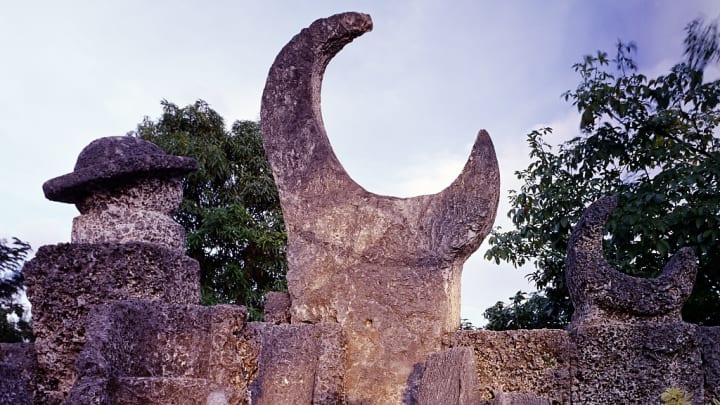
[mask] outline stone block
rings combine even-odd
[[[551,402],[532,393],[508,393],[500,392],[495,394],[496,396],[491,405],[550,405]]]
[[[447,347],[468,347],[474,349],[477,371],[478,389],[481,400],[491,401],[497,393],[533,393],[548,400],[552,403],[562,404],[569,403],[572,382],[571,371],[575,353],[574,345],[566,331],[545,329],[540,330],[490,331],[481,330],[473,331],[460,331],[447,335],[444,342]]]
[[[669,387],[677,387],[692,395],[694,404],[703,404],[703,376],[701,352],[699,343],[697,326],[681,322],[662,324],[650,323],[598,325],[594,324],[577,326],[572,332],[572,338],[577,348],[577,360],[574,369],[574,381],[572,395],[572,403],[599,404],[615,403],[638,404],[660,403],[660,394]]]
[[[78,379],[70,394],[68,403],[75,404],[102,402],[130,404],[141,403],[203,403],[209,398],[245,398],[251,376],[245,373],[238,348],[248,311],[243,307],[225,305],[210,307],[185,304],[166,304],[149,301],[126,300],[95,306],[88,316],[86,345],[78,359]],[[183,402],[174,402],[184,394],[187,399]],[[202,397],[202,402],[193,401]]]
[[[251,386],[253,404],[346,404],[345,389],[345,351],[346,343],[340,324],[311,324],[275,325],[264,323],[250,323],[243,333],[249,344],[257,348],[257,376]]]
[[[34,350],[34,345],[29,343],[0,343],[0,404],[31,405],[35,403],[34,399],[36,382],[36,362]]]
[[[703,371],[705,378],[705,394],[706,398],[714,398],[720,400],[720,327],[700,327],[699,332],[703,363],[702,364]]]
[[[145,243],[127,243],[123,244],[63,244],[41,247],[34,258],[26,264],[24,270],[28,296],[33,308],[33,327],[36,338],[35,346],[40,374],[40,390],[53,398],[64,398],[75,380],[75,361],[85,342],[85,327],[86,315],[94,305],[116,300],[135,298],[174,303],[200,303],[198,263],[182,254],[155,244]],[[57,401],[48,399],[49,404]]]
[[[422,405],[442,405],[446,404],[469,405],[478,403],[477,374],[473,349],[468,347],[457,347],[428,355],[419,388],[417,404]]]
[[[191,378],[144,377],[136,378],[122,377],[115,380],[111,387],[112,397],[112,404],[133,405],[145,405],[149,404],[158,405],[232,405],[248,403],[245,391],[226,386],[221,386],[211,380]],[[79,401],[78,405],[85,403]]]
[[[289,294],[286,292],[270,292],[265,295],[264,314],[264,321],[267,322],[277,324],[286,323],[290,323],[290,307],[291,303]]]

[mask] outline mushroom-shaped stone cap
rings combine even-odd
[[[43,190],[46,198],[55,201],[71,203],[76,203],[93,190],[100,188],[106,189],[125,183],[138,176],[149,177],[179,177],[197,169],[198,165],[194,158],[167,155],[161,148],[154,144],[138,138],[127,136],[115,136],[97,139],[84,148],[79,155],[73,172],[49,180],[43,184]]]

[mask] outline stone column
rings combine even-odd
[[[181,177],[198,166],[194,159],[167,155],[156,145],[133,137],[108,137],[93,141],[80,153],[73,172],[46,182],[43,187],[47,199],[75,204],[81,214],[73,222],[72,243],[40,247],[34,259],[27,263],[24,270],[32,309],[38,366],[40,377],[38,397],[41,403],[53,404],[63,402],[76,377],[75,361],[85,342],[85,317],[94,305],[110,301],[134,298],[180,304],[200,302],[198,262],[184,255],[184,230],[172,218],[182,199]]]

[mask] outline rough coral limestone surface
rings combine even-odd
[[[62,244],[41,247],[34,258],[24,268],[29,299],[33,307],[33,327],[36,338],[35,345],[41,377],[41,391],[64,398],[76,378],[75,361],[85,342],[85,317],[93,306],[112,300],[135,298],[177,303],[200,303],[199,267],[196,261],[174,251],[154,244],[136,242],[123,244]]]
[[[295,36],[280,52],[270,70],[263,95],[261,117],[264,145],[278,188],[288,233],[288,289],[290,294],[292,323],[339,322],[348,338],[348,361],[346,384],[349,402],[399,403],[406,383],[416,364],[424,361],[427,354],[439,349],[442,334],[457,329],[460,321],[460,279],[463,263],[480,244],[489,231],[495,216],[499,191],[499,174],[493,146],[486,132],[479,132],[470,158],[462,172],[450,186],[438,194],[411,198],[385,197],[368,192],[350,178],[334,154],[322,124],[320,98],[323,73],[330,60],[347,44],[373,27],[368,14],[345,13],[318,20]]]
[[[241,306],[219,305],[210,307],[186,304],[171,304],[142,300],[124,300],[95,306],[88,316],[87,329],[87,342],[78,359],[78,378],[69,394],[68,404],[109,403],[134,404],[189,404],[212,403],[237,404],[249,399],[248,386],[253,376],[245,368],[239,347],[242,343],[242,331],[246,324],[247,310]]]
[[[615,197],[603,197],[589,206],[573,229],[569,243],[566,262],[566,278],[570,295],[575,309],[573,316],[573,325],[596,322],[601,323],[611,322],[654,321],[676,322],[680,320],[680,310],[692,291],[697,269],[697,260],[691,248],[685,248],[676,253],[668,263],[660,276],[650,279],[633,277],[620,272],[612,267],[604,258],[602,244],[605,224],[618,203]]]
[[[81,215],[74,219],[71,238],[73,243],[138,242],[156,243],[179,252],[185,251],[185,230],[171,218],[177,211],[182,201],[182,189],[181,176],[197,168],[197,162],[191,158],[167,155],[157,146],[141,139],[130,137],[106,137],[94,141],[81,151],[73,172],[47,181],[43,186],[46,196],[52,200],[75,203]]]
[[[489,331],[482,330],[472,331],[460,331],[446,335],[444,344],[449,347],[468,347],[474,350],[476,364],[479,396],[481,400],[490,401],[501,392],[532,393],[547,399],[551,404],[569,404],[572,381],[571,371],[575,358],[575,347],[568,333],[563,330],[542,329],[538,330]]]

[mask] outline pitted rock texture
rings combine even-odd
[[[288,293],[282,292],[270,292],[265,295],[264,314],[264,321],[267,322],[277,324],[286,323],[290,323],[290,297]]]
[[[720,400],[720,327],[699,327],[700,337],[700,342],[702,351],[703,369],[705,380],[705,398],[716,398]]]
[[[479,330],[475,331],[460,331],[446,335],[443,343],[448,347],[468,347],[474,349],[479,395],[481,400],[491,402],[498,392],[513,393],[532,393],[554,404],[569,404],[572,381],[571,371],[575,358],[575,347],[567,332],[563,330],[542,329],[538,330],[492,331]]]
[[[73,172],[47,181],[43,186],[44,194],[49,200],[72,203],[78,203],[88,196],[98,191],[113,189],[143,177],[154,178],[178,178],[198,168],[197,162],[193,158],[168,155],[156,145],[138,138],[126,136],[117,136],[97,139],[84,148],[79,155]]]
[[[89,313],[87,324],[87,343],[78,359],[78,379],[69,395],[68,404],[109,403],[136,404],[201,404],[210,403],[239,404],[250,400],[248,386],[254,376],[244,368],[244,361],[238,348],[242,343],[242,333],[248,312],[244,307],[225,305],[207,307],[196,305],[166,304],[153,301],[127,300],[98,305]]]
[[[178,178],[148,178],[140,177],[118,187],[108,190],[98,190],[84,197],[75,204],[81,214],[86,214],[102,212],[113,208],[118,210],[137,211],[152,211],[170,216],[176,213],[182,201],[183,194],[182,181]]]
[[[472,348],[464,347],[457,347],[428,355],[419,388],[417,405],[443,405],[447,404],[466,405],[473,405],[478,403],[477,377],[474,353]]]
[[[490,405],[550,405],[551,402],[534,394],[530,393],[509,393],[499,392],[496,396]]]
[[[660,403],[659,399],[662,392],[670,387],[678,387],[691,394],[693,404],[704,404],[702,359],[698,338],[698,327],[684,322],[670,323],[646,323],[600,325],[596,324],[577,325],[571,333],[577,348],[577,361],[575,367],[572,395],[572,403],[587,404],[605,404],[612,403],[635,404],[647,404]]]
[[[185,252],[185,229],[173,220],[172,215],[176,213],[182,201],[182,184],[179,178],[140,178],[111,189],[97,190],[83,197],[76,205],[82,215],[74,218],[71,237],[72,243],[112,243],[141,242],[156,243],[179,252]]]
[[[617,205],[616,197],[603,197],[588,207],[573,230],[568,246],[566,262],[566,281],[575,310],[573,314],[573,326],[584,323],[631,322],[635,321],[674,322],[681,320],[680,311],[692,291],[697,269],[697,260],[691,248],[684,248],[677,252],[666,265],[661,275],[652,279],[637,278],[622,273],[612,267],[604,258],[602,244],[605,224]]]
[[[349,402],[345,396],[345,357],[346,341],[341,327],[337,324],[317,324],[277,325],[265,323],[249,323],[243,334],[247,347],[257,347],[246,352],[257,353],[257,376],[251,385],[252,397],[252,404],[266,405],[285,404],[291,405],[318,404],[344,404]]]
[[[291,300],[291,323],[339,322],[348,338],[348,366],[346,381],[349,402],[399,403],[407,380],[415,364],[424,362],[426,355],[439,349],[442,334],[457,329],[460,321],[460,277],[464,261],[480,244],[489,231],[495,217],[499,192],[499,174],[493,146],[486,132],[480,131],[467,164],[458,178],[447,188],[438,194],[405,199],[381,196],[366,191],[349,177],[333,152],[322,123],[320,97],[323,73],[331,58],[353,39],[373,28],[371,18],[365,14],[345,13],[316,21],[293,38],[281,51],[270,70],[263,96],[261,112],[264,145],[278,188],[288,233],[288,288]]]
[[[0,404],[27,405],[31,405],[35,403],[34,398],[34,392],[36,384],[37,367],[35,355],[34,345],[29,343],[0,343]]]
[[[51,404],[63,400],[75,380],[75,361],[85,342],[85,317],[92,306],[114,300],[134,298],[173,303],[199,303],[199,267],[196,261],[174,251],[150,243],[129,243],[125,244],[63,244],[41,247],[34,258],[26,264],[24,269],[28,296],[33,308],[33,327],[36,338],[35,346],[40,376],[39,391],[47,397],[40,402]]]
[[[143,242],[156,244],[179,253],[185,253],[185,232],[184,228],[167,215],[151,211],[134,211],[112,208],[104,211],[85,214],[74,218],[72,227],[71,242],[77,244],[125,243],[134,242]]]

